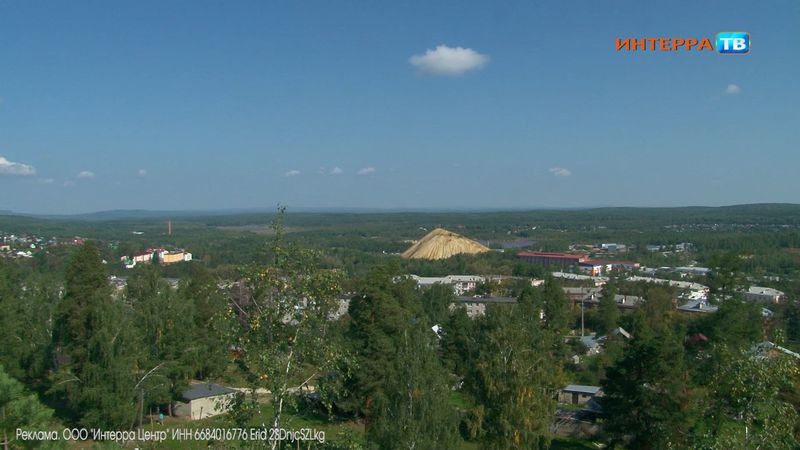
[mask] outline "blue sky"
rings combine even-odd
[[[760,202],[800,202],[800,112],[798,40],[800,1],[661,2],[658,7],[637,2],[534,2],[178,1],[102,1],[50,2],[0,1],[0,209],[41,213],[70,213],[114,209],[207,209],[269,207],[279,202],[298,207],[469,208],[714,205]],[[615,52],[616,37],[709,37],[723,30],[749,31],[753,49],[747,56],[725,56],[712,52]]]

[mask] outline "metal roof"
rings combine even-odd
[[[562,391],[569,392],[583,393],[587,394],[596,395],[602,388],[598,386],[576,385],[569,385],[562,389]]]
[[[456,301],[460,303],[473,303],[496,304],[516,304],[518,301],[515,297],[490,297],[472,296],[474,297],[466,296],[456,296]]]
[[[223,395],[238,392],[234,389],[211,383],[192,384],[183,394],[183,398],[187,400],[192,400]]]
[[[572,254],[553,252],[520,252],[516,255],[519,257],[541,257],[558,258],[579,259],[583,259],[589,256],[585,254]]]
[[[592,349],[598,347],[600,345],[595,336],[580,336],[580,341],[583,345],[589,349]]]
[[[768,295],[773,296],[777,295],[781,296],[785,294],[783,292],[773,288],[756,286],[750,286],[748,293],[752,294],[763,295]]]
[[[699,312],[712,313],[717,311],[718,307],[710,304],[704,299],[695,299],[697,300],[692,300],[683,305],[677,307],[678,311],[679,310],[690,312]]]

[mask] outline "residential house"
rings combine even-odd
[[[459,296],[450,306],[451,310],[461,306],[465,307],[468,317],[473,318],[485,315],[486,311],[487,305],[512,305],[517,303],[517,299],[510,297],[484,297],[476,296],[472,297],[466,296]]]
[[[178,402],[175,407],[174,411],[177,416],[186,417],[192,420],[197,420],[215,416],[226,413],[230,410],[232,401],[238,391],[234,389],[219,385],[210,383],[201,383],[191,385],[182,395],[183,402]]]
[[[410,275],[410,278],[416,282],[418,287],[429,287],[435,284],[449,285],[453,287],[453,290],[456,295],[463,295],[467,292],[474,290],[478,284],[485,282],[485,278],[481,276],[471,275],[450,275],[443,277],[422,277],[415,275]]]
[[[622,327],[617,327],[607,335],[596,337],[596,335],[584,336],[580,336],[580,341],[586,348],[586,356],[591,356],[599,354],[603,351],[605,344],[608,340],[609,336],[620,336],[629,341],[633,336]]]
[[[553,272],[552,275],[553,277],[558,278],[575,281],[589,281],[593,282],[596,287],[600,287],[610,280],[606,277],[594,276],[580,274],[576,274],[563,272]]]
[[[584,405],[588,403],[589,401],[602,396],[602,389],[598,386],[576,385],[568,385],[560,390],[558,396],[558,402],[563,404]]]
[[[593,307],[598,305],[602,296],[602,289],[597,287],[564,287],[563,290],[568,299],[572,302],[573,307],[583,304],[586,307]],[[620,309],[627,309],[632,308],[645,301],[642,297],[627,295],[615,294],[615,302]]]
[[[584,260],[579,265],[579,270],[592,276],[600,276],[613,271],[632,271],[639,268],[641,264],[630,261],[620,261],[598,260]]]
[[[717,311],[718,307],[710,304],[705,298],[701,298],[697,299],[691,299],[684,304],[677,307],[677,310],[682,312],[689,313],[713,313]]]
[[[664,284],[685,290],[696,291],[709,292],[709,287],[698,283],[686,281],[678,281],[672,280],[638,276],[629,276],[626,281],[634,282],[643,281],[658,284]]]
[[[748,290],[743,293],[744,299],[746,300],[764,303],[779,303],[785,299],[785,295],[784,292],[771,288],[767,287],[751,286]]]

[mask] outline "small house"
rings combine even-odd
[[[602,392],[601,387],[597,386],[575,385],[569,385],[561,389],[558,396],[558,402],[564,404],[584,405],[596,397],[602,396]]]
[[[192,384],[182,395],[184,402],[178,402],[175,407],[175,415],[188,418],[195,420],[211,417],[226,413],[230,410],[232,399],[238,391],[234,389],[211,383]]]

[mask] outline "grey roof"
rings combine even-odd
[[[765,358],[768,354],[770,350],[775,350],[800,360],[800,354],[792,351],[786,348],[769,341],[765,341],[758,344],[756,344],[752,347],[751,351],[761,358]]]
[[[582,336],[581,338],[580,336],[580,341],[583,345],[589,349],[592,349],[599,346],[599,342],[597,340],[594,336]]]
[[[569,295],[572,294],[584,294],[599,293],[603,290],[601,288],[593,287],[563,287],[562,289],[564,293]]]
[[[621,335],[627,339],[631,338],[630,332],[629,334],[625,329],[621,327],[618,327],[611,331],[613,335]]]
[[[473,303],[496,304],[516,304],[518,299],[511,297],[483,297],[477,296],[473,297],[465,296],[456,296],[456,302],[461,303]]]
[[[624,295],[618,294],[614,296],[617,306],[623,307],[627,307],[631,308],[645,301],[643,298],[638,296]]]
[[[199,384],[195,384],[190,386],[182,395],[185,400],[193,400],[203,398],[211,397],[233,393],[238,391],[231,388],[211,383],[203,383]]]
[[[598,386],[576,385],[569,385],[562,389],[562,390],[566,392],[570,392],[583,393],[587,394],[596,395],[602,388]]]
[[[773,288],[756,286],[750,286],[748,290],[744,293],[754,296],[782,297],[785,296],[785,293],[779,290]]]
[[[701,299],[697,300],[691,300],[685,304],[677,307],[677,309],[684,311],[691,312],[712,313],[717,311],[719,307],[709,304],[706,300]]]

